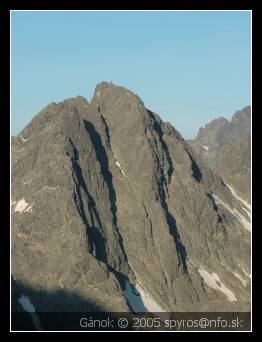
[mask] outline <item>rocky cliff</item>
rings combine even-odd
[[[242,198],[250,204],[251,198],[251,143],[251,107],[247,106],[233,115],[231,121],[224,118],[219,118],[214,120],[207,124],[203,129],[201,127],[195,140],[189,142],[193,147],[201,158],[206,162],[208,166],[218,173],[237,193]]]
[[[72,98],[59,103],[53,103],[44,108],[12,142],[12,275],[18,286],[35,290],[24,293],[38,311],[81,311],[83,304],[85,310],[120,311],[172,311],[185,311],[248,310],[250,299],[250,222],[246,208],[220,177],[209,168],[171,125],[162,121],[158,115],[147,109],[140,98],[125,88],[104,82],[96,87],[94,95],[90,103],[83,97]],[[140,306],[135,307],[133,296],[140,300]],[[36,293],[50,293],[51,300]],[[67,296],[53,296],[61,292]]]

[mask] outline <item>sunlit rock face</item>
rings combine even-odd
[[[224,118],[219,118],[212,121],[203,128],[201,127],[195,140],[189,142],[198,154],[207,164],[210,168],[218,173],[237,193],[241,197],[246,201],[251,202],[251,106],[247,106],[236,112],[230,121]]]
[[[134,311],[139,307],[147,311],[157,308],[161,311],[235,311],[249,311],[250,290],[250,233],[233,213],[235,208],[247,220],[247,216],[240,202],[221,178],[208,167],[170,123],[163,122],[158,115],[147,109],[140,98],[125,88],[104,82],[97,86],[93,97],[89,104],[82,96],[46,106],[12,142],[12,273],[18,284],[28,287],[32,290],[23,294],[38,311]],[[207,273],[212,284],[218,280],[223,285],[208,286]],[[214,196],[220,199],[220,203],[216,202]]]

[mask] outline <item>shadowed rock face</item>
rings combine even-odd
[[[76,294],[87,302],[92,302],[103,311],[130,311],[133,307],[124,296],[126,282],[141,286],[162,309],[167,311],[230,310],[247,310],[249,303],[250,284],[248,275],[250,271],[250,234],[233,212],[234,208],[245,218],[246,213],[221,178],[211,171],[173,127],[145,107],[141,99],[127,89],[104,82],[96,87],[95,93],[90,103],[80,97],[49,105],[41,111],[19,135],[12,140],[12,274],[21,284],[25,283],[36,291],[47,293],[57,291]],[[232,303],[222,291],[212,288],[198,270],[203,269],[212,277],[218,277],[223,286],[234,293],[236,301]],[[59,307],[61,296],[57,296],[51,308]],[[45,304],[39,297],[39,311],[46,311]],[[33,299],[37,306],[37,295]]]
[[[211,168],[219,174],[230,186],[234,188],[241,197],[250,203],[250,195],[251,188],[250,184],[251,180],[251,109],[249,105],[241,110],[235,113],[230,121],[224,118],[215,119],[208,124],[203,128],[200,129],[196,138],[194,141],[189,141],[198,154],[207,164]]]

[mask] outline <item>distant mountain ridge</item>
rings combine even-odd
[[[210,122],[204,128],[200,128],[197,137],[189,142],[194,148],[200,157],[230,185],[238,192],[238,194],[250,203],[251,179],[251,106],[247,106],[236,112],[232,117],[231,121],[221,117]]]

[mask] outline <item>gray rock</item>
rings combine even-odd
[[[82,97],[66,100],[61,103],[47,105],[12,142],[12,273],[18,281],[37,292],[53,293],[59,291],[69,294],[73,293],[100,310],[109,311],[131,311],[131,307],[124,295],[126,281],[140,285],[164,311],[229,310],[237,306],[240,311],[249,308],[250,291],[250,234],[232,212],[235,207],[244,217],[246,213],[220,177],[210,169],[171,125],[162,121],[160,117],[146,108],[140,98],[125,88],[104,82],[97,86],[90,104]],[[77,310],[79,303],[72,309],[70,305],[63,304],[62,296],[53,297],[52,304],[40,296],[34,296],[34,301],[41,311]],[[234,296],[237,302],[231,302],[223,291],[207,286],[198,269],[204,269],[211,277],[214,272],[221,283],[219,288],[227,288]],[[223,201],[218,204],[214,196]]]
[[[208,124],[203,128],[200,129],[195,140],[189,142],[201,158],[215,171],[244,199],[250,203],[251,177],[251,109],[249,105],[241,110],[235,113],[230,121],[224,118],[215,119]]]

